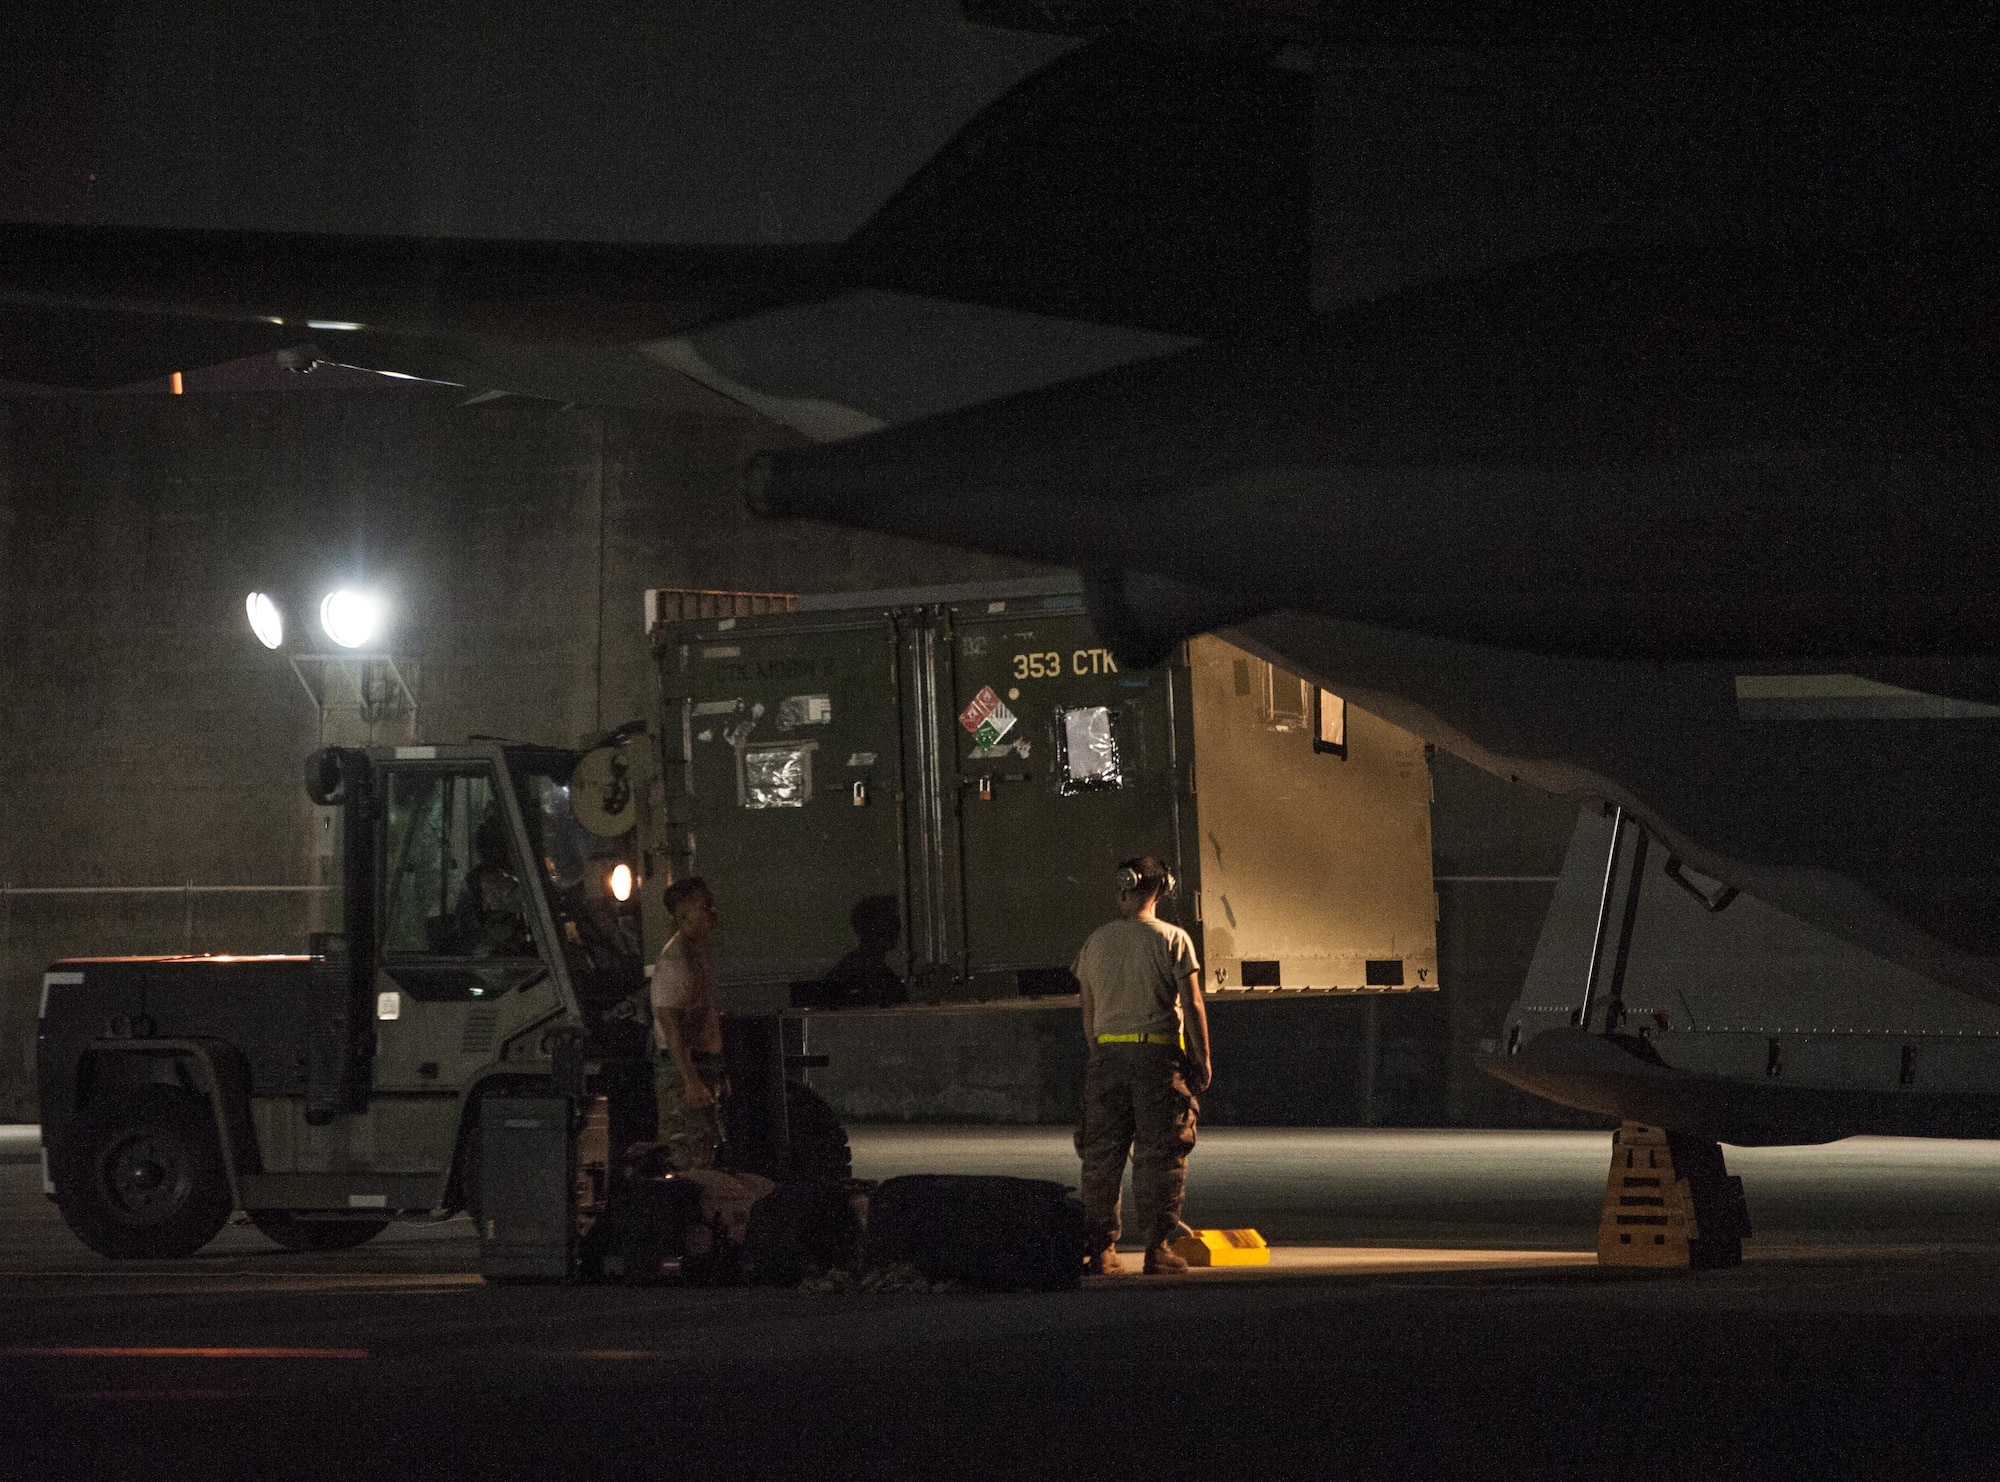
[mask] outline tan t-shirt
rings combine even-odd
[[[1190,936],[1178,926],[1159,920],[1117,920],[1100,927],[1087,939],[1073,966],[1090,1011],[1094,1035],[1145,1033],[1177,1035],[1182,1032],[1180,986],[1200,969]]]
[[[660,1040],[659,1017],[670,1017],[678,1025],[684,1046],[692,1053],[722,1054],[719,998],[712,968],[677,934],[667,942],[655,963],[650,980],[650,997],[655,1016],[653,1037],[656,1049],[664,1052],[668,1047]]]

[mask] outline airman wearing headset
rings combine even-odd
[[[1117,1252],[1124,1164],[1132,1163],[1137,1222],[1145,1239],[1144,1271],[1154,1273],[1186,1271],[1187,1265],[1170,1247],[1180,1223],[1188,1155],[1196,1141],[1197,1096],[1210,1081],[1209,1040],[1197,957],[1187,932],[1157,917],[1157,904],[1174,890],[1173,875],[1161,861],[1147,855],[1123,861],[1117,877],[1119,919],[1100,927],[1087,939],[1072,968],[1080,984],[1083,1029],[1088,1049],[1082,1122],[1075,1140],[1082,1165],[1082,1197],[1092,1243],[1092,1272],[1122,1270]]]

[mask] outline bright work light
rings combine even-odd
[[[632,893],[633,885],[633,872],[628,864],[621,862],[614,866],[608,877],[609,890],[615,900],[621,903],[628,901]]]
[[[250,625],[258,640],[268,649],[275,650],[282,646],[284,627],[281,611],[271,597],[261,592],[251,592],[246,599],[246,611]]]
[[[323,599],[320,610],[321,626],[332,641],[345,648],[359,648],[375,638],[381,625],[381,605],[375,597],[344,588],[330,593]]]

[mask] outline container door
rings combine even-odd
[[[969,998],[1074,991],[1066,972],[1086,935],[1115,914],[1115,867],[1121,858],[1151,853],[1178,867],[1185,743],[1176,695],[1185,678],[1173,669],[1121,670],[1072,597],[963,604],[950,611],[940,684],[948,774],[954,770],[963,909],[959,970]]]
[[[1432,787],[1422,740],[1211,635],[1189,642],[1199,834],[1199,896],[1189,905],[1204,919],[1205,963],[1211,992],[1313,989],[1349,991],[1430,990],[1438,986],[1430,817]]]
[[[670,722],[667,775],[677,871],[707,879],[723,914],[716,955],[729,1008],[745,1012],[765,1012],[793,1002],[849,1005],[899,1001],[908,972],[901,850],[901,722],[895,632],[886,612],[814,621],[800,616],[693,622],[671,632],[659,651]],[[648,926],[654,950],[666,934]]]

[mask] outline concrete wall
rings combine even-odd
[[[676,422],[512,399],[465,407],[463,393],[319,373],[278,391],[192,391],[189,395],[25,396],[0,400],[0,886],[179,888],[147,895],[0,895],[0,1117],[33,1117],[33,1028],[40,970],[64,954],[298,948],[324,878],[298,773],[321,722],[284,657],[257,646],[242,617],[243,594],[256,587],[291,599],[296,621],[336,581],[367,581],[391,593],[398,623],[389,646],[408,663],[428,738],[489,734],[561,744],[648,710],[654,679],[642,633],[641,592],[653,585],[831,592],[1011,576],[1024,568],[915,543],[749,517],[734,489],[754,431],[730,415]],[[1218,1082],[1203,1110],[1211,1122],[1404,1125],[1574,1125],[1577,1119],[1490,1080],[1471,1062],[1521,985],[1574,816],[1568,805],[1434,757],[1441,993],[1229,1005],[1216,1012]],[[816,1019],[812,1045],[836,1056],[816,1082],[854,1119],[1064,1122],[1073,1116],[1082,1062],[1074,1011],[1044,1005],[977,1014],[925,1011]],[[188,884],[294,886],[290,893],[189,892]]]
[[[647,711],[654,681],[643,636],[641,592],[649,585],[835,590],[1018,574],[1025,568],[904,541],[750,518],[735,490],[753,431],[729,415],[670,424],[623,413],[512,400],[463,407],[464,392],[421,388],[360,389],[316,374],[292,390],[169,395],[21,396],[0,401],[0,886],[0,971],[0,1118],[33,1116],[33,1036],[40,970],[61,955],[201,950],[297,950],[313,921],[313,894],[187,892],[185,886],[321,884],[299,764],[319,739],[319,717],[285,659],[252,640],[241,603],[252,588],[291,597],[296,630],[324,590],[350,579],[383,587],[398,613],[391,645],[416,678],[422,733],[445,740],[483,733],[559,744]],[[18,888],[181,886],[171,895],[23,895]]]
[[[852,1121],[1066,1123],[1078,1119],[1085,1050],[1076,1001],[1072,998],[980,1007],[942,1006],[807,1015],[805,1045],[832,1063],[810,1072],[810,1084]],[[1447,1006],[1440,995],[1410,993],[1211,1004],[1215,1083],[1201,1098],[1203,1123],[1222,1125],[1441,1125],[1447,1121]]]

